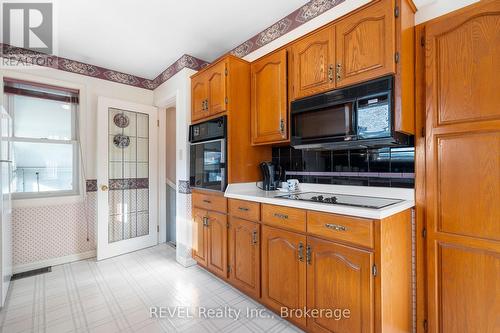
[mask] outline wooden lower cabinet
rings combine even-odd
[[[222,278],[227,278],[227,217],[225,214],[209,211],[207,215],[207,249],[207,268]]]
[[[327,309],[333,310],[333,316],[323,315],[316,318],[308,317],[307,322],[307,327],[311,332],[360,333],[373,332],[374,322],[373,312],[374,306],[374,284],[371,270],[373,263],[373,252],[366,251],[342,245],[312,237],[307,237],[307,248],[311,255],[307,268],[307,308],[321,311]]]
[[[192,255],[199,265],[207,268],[207,229],[205,225],[205,219],[208,211],[201,209],[197,208],[193,208],[192,215],[192,219],[193,223],[192,228]]]
[[[283,314],[283,309],[292,310],[292,311],[306,308],[306,267],[305,256],[306,236],[300,234],[262,225],[262,227],[262,300],[265,305],[277,312]],[[303,327],[306,326],[306,322],[305,317],[300,317],[290,316],[287,319]]]
[[[307,332],[364,333],[397,331],[402,332],[412,332],[411,283],[411,211],[407,210],[380,220],[363,219],[334,214],[303,210],[294,208],[293,215],[290,207],[274,206],[241,200],[229,199],[229,216],[224,213],[200,208],[203,203],[199,196],[193,203],[193,257],[199,264]],[[490,275],[498,272],[498,257],[484,252],[484,262],[476,263],[467,262],[464,267],[474,266],[477,271]],[[306,223],[306,229],[290,229],[288,225],[274,223],[273,214],[266,212],[271,209],[281,217],[287,216],[289,221],[303,213],[303,218],[296,220]],[[449,270],[460,270],[454,250],[441,250],[441,258],[448,263]],[[319,223],[346,227],[335,232],[323,232]],[[479,275],[456,282],[456,292],[467,282],[479,283]],[[486,288],[494,289],[499,283],[482,285],[481,293],[487,295]],[[453,307],[454,303],[447,300],[454,298],[444,296],[443,300]],[[496,310],[495,299],[491,297],[490,303]],[[486,308],[481,308],[476,304],[481,311],[488,312]]]
[[[228,237],[229,245],[229,262],[230,268],[229,275],[229,279],[232,284],[249,295],[255,298],[260,298],[260,224],[234,217],[230,217],[230,224]]]

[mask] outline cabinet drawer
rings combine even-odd
[[[260,204],[256,202],[246,201],[245,200],[229,199],[228,203],[229,207],[229,214],[232,216],[237,217],[248,220],[256,221],[260,221]]]
[[[215,194],[211,194],[199,192],[193,192],[192,197],[193,205],[196,207],[202,208],[223,213],[227,213],[227,199],[221,195]]]
[[[308,233],[328,238],[334,240],[339,240],[348,242],[366,247],[373,248],[374,244],[373,233],[373,220],[345,216],[318,212],[308,211],[307,220],[307,229]]]
[[[304,232],[306,231],[306,210],[281,206],[262,204],[262,222],[266,223],[266,224],[285,228],[297,231]]]

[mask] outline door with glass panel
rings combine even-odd
[[[137,250],[157,244],[158,240],[157,227],[158,223],[157,216],[157,109],[153,107],[105,98],[98,98],[98,181],[98,233],[97,256],[98,260]]]

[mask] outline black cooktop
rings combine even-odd
[[[298,200],[322,203],[326,204],[341,205],[374,209],[380,209],[404,201],[399,199],[386,198],[363,196],[330,193],[314,192],[300,192],[298,193],[294,193],[283,195],[277,195],[276,198],[281,198],[293,200]]]

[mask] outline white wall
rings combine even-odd
[[[197,72],[191,69],[185,68],[154,90],[154,105],[160,108],[160,112],[165,112],[166,108],[175,106],[176,110],[176,186],[177,190],[176,199],[176,240],[177,244],[176,251],[176,258],[178,262],[185,266],[196,264],[191,257],[191,194],[179,193],[179,183],[189,181],[189,153],[188,128],[190,123],[191,107],[191,85],[190,76]],[[160,154],[159,158],[160,162],[159,173],[163,178],[163,182],[160,186],[160,241],[162,241],[166,234],[166,214],[165,210],[166,190],[165,183],[166,185],[165,159],[166,149],[160,149]],[[160,115],[160,142],[165,142],[166,134],[165,114]]]

